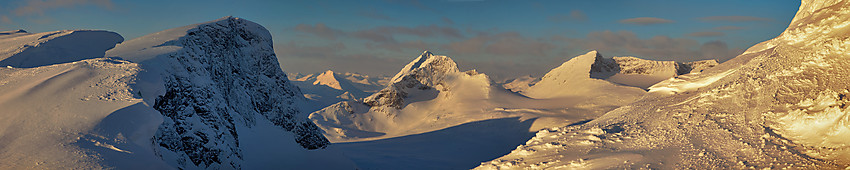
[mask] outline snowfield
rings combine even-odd
[[[119,168],[166,169],[170,167],[154,155],[150,139],[162,120],[158,113],[143,102],[131,87],[140,69],[138,64],[112,59],[89,59],[70,63],[30,68],[0,68],[0,105],[4,118],[0,120],[0,169],[95,169],[112,167]]]
[[[584,123],[618,107],[636,101],[647,92],[640,88],[613,83],[607,80],[590,77],[596,64],[606,59],[595,51],[575,57],[549,72],[537,82],[532,78],[513,81],[518,88],[506,89],[490,80],[488,76],[473,70],[462,72],[457,69],[457,64],[447,56],[435,55],[427,51],[401,69],[386,88],[362,100],[344,101],[312,113],[309,118],[324,130],[325,136],[347,156],[363,168],[388,169],[408,169],[413,166],[419,169],[447,169],[470,168],[478,164],[470,162],[490,160],[502,155],[531,137],[532,132],[547,128]],[[628,68],[642,70],[663,69],[673,69],[673,73],[665,78],[675,77],[676,65],[666,67],[650,64],[640,64]],[[654,63],[655,61],[641,60],[633,63]],[[605,73],[634,75],[636,74],[615,72]],[[385,161],[389,157],[395,161]]]

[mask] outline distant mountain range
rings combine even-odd
[[[459,70],[454,59],[425,50],[391,77],[329,71],[311,74],[283,73],[273,48],[270,32],[260,25],[244,19],[232,17],[170,29],[126,41],[117,33],[98,30],[70,30],[36,33],[20,30],[0,32],[0,169],[466,169],[802,169],[838,169],[850,167],[850,114],[846,114],[850,91],[850,59],[850,11],[850,0],[805,0],[788,28],[778,37],[755,45],[739,56],[723,63],[712,60],[685,62],[647,60],[634,57],[606,57],[594,50],[572,58],[540,77],[524,76],[498,83],[477,70]]]

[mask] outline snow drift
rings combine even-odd
[[[9,66],[23,68],[36,67],[82,60],[87,59],[102,57],[104,56],[104,52],[112,48],[118,43],[123,42],[123,37],[116,33],[107,31],[95,30],[68,30],[37,33],[28,33],[22,30],[12,31],[0,32],[0,61],[0,66]]]

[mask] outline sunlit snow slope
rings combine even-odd
[[[123,37],[113,32],[98,30],[68,30],[37,33],[28,33],[22,30],[10,31],[0,32],[0,66],[25,67],[23,68],[43,66],[82,60],[86,59],[102,57],[105,51],[112,48],[118,43],[123,42]]]
[[[850,74],[850,52],[850,0],[805,0],[789,26],[780,36],[753,46],[742,55],[699,74],[690,74],[662,82],[650,88],[649,96],[635,103],[619,108],[583,125],[561,127],[539,131],[535,137],[506,156],[481,164],[480,169],[568,169],[572,168],[595,169],[622,168],[705,169],[709,168],[734,169],[754,168],[830,169],[846,168],[850,163],[850,116],[847,112]]]
[[[158,112],[145,104],[134,92],[131,87],[140,69],[138,64],[112,59],[91,59],[76,62],[31,68],[0,68],[0,113],[3,117],[0,121],[0,169],[86,169],[119,168],[168,169],[169,167],[155,156],[150,144],[150,138],[162,120]]]

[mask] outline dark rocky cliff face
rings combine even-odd
[[[304,100],[298,88],[291,84],[280,68],[272,48],[272,41],[266,30],[257,24],[241,19],[231,17],[199,25],[187,32],[185,37],[165,43],[183,48],[166,56],[173,63],[168,63],[163,80],[165,84],[165,94],[157,97],[153,107],[164,116],[164,120],[154,137],[155,144],[166,150],[176,153],[182,168],[187,162],[202,168],[228,167],[240,168],[242,158],[237,127],[250,128],[256,124],[257,119],[267,119],[275,125],[294,133],[296,142],[306,149],[314,149],[325,148],[329,143],[317,126],[306,120],[296,105]]]

